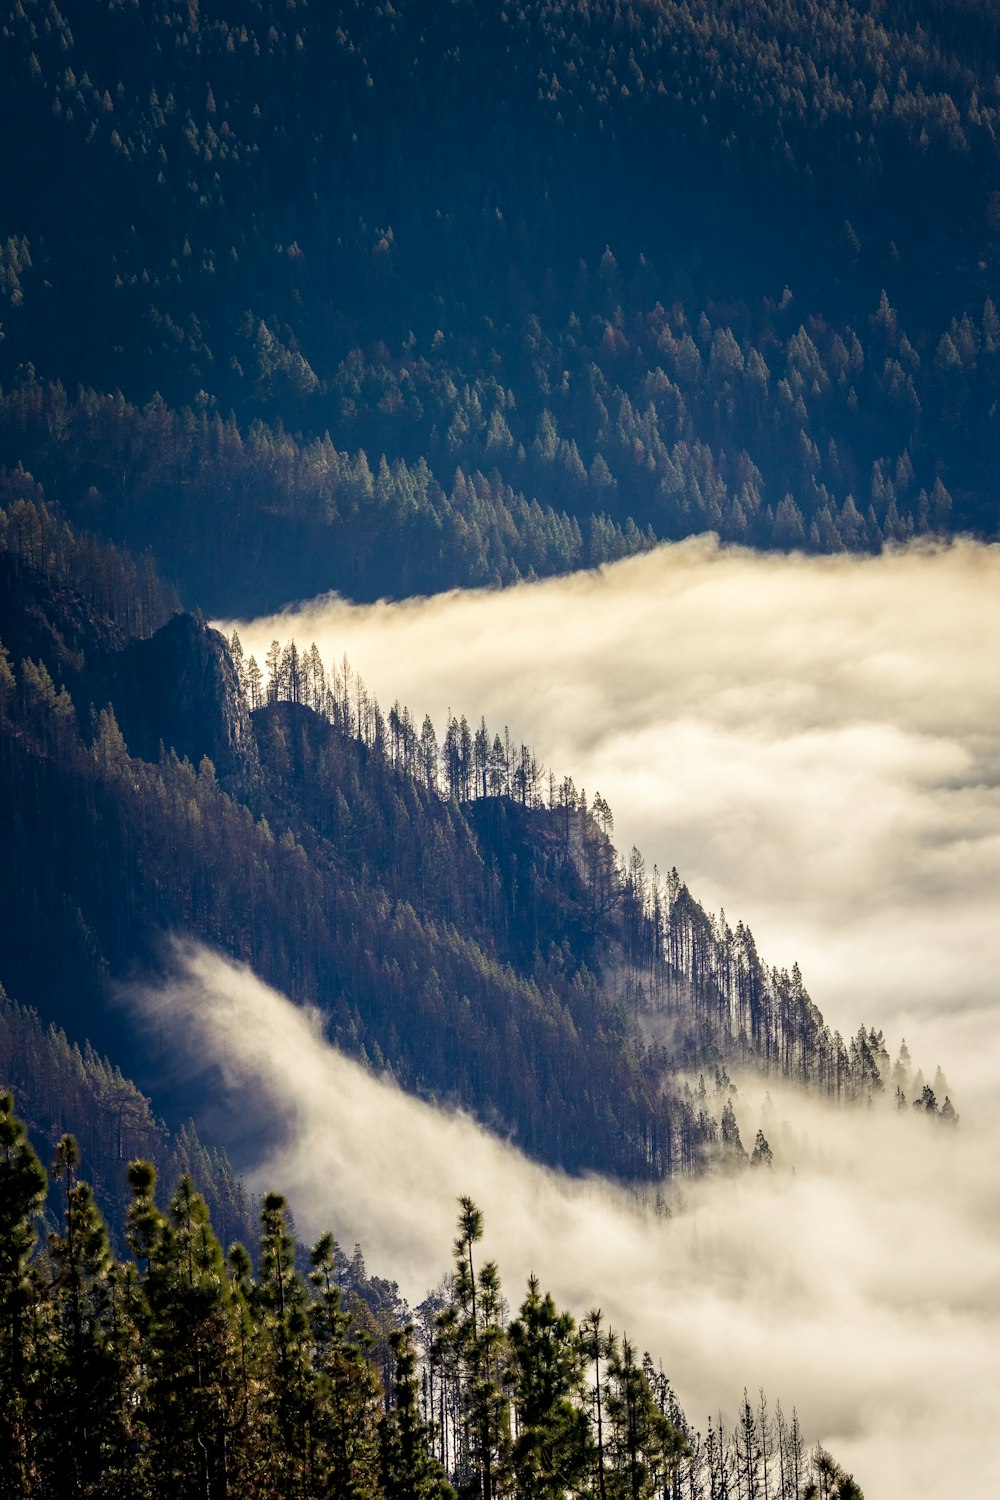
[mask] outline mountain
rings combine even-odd
[[[380,0],[0,0],[0,913],[0,1079],[59,1166],[49,1197],[8,1093],[0,1107],[0,1495],[343,1494],[485,1497],[580,1493],[810,1495],[849,1500],[861,1492],[825,1453],[806,1464],[798,1426],[744,1397],[737,1432],[692,1432],[662,1372],[568,1320],[535,1285],[508,1328],[495,1267],[478,1263],[479,1211],[463,1200],[452,1292],[421,1307],[422,1387],[397,1292],[323,1238],[307,1286],[283,1200],[267,1195],[258,1268],[215,1240],[257,1236],[237,1174],[239,1131],[208,1136],[213,1076],[192,1079],[137,1017],[133,992],[174,976],[178,941],[207,945],[318,1012],[327,1041],[421,1099],[462,1110],[540,1163],[642,1185],[770,1162],[763,1127],[748,1157],[732,1106],[737,1068],[847,1106],[884,1103],[954,1123],[955,1107],[871,1026],[846,1039],[826,1025],[799,972],[764,960],[747,925],[708,914],[680,876],[615,850],[613,811],[496,724],[423,719],[375,701],[353,669],[282,641],[258,664],[204,618],[247,618],[332,589],[357,602],[508,584],[595,566],[700,532],[769,552],[874,553],[915,539],[1000,536],[994,462],[1000,419],[1000,18],[998,0]],[[558,1355],[561,1395],[539,1406],[538,1358]],[[174,1193],[157,1208],[149,1166],[120,1167],[131,1157],[157,1159]]]
[[[426,4],[145,4],[17,2],[4,8],[3,138],[20,143],[2,163],[0,462],[15,476],[21,464],[79,526],[156,555],[191,607],[243,616],[333,587],[359,600],[510,580],[594,565],[694,531],[769,548],[874,550],[914,535],[997,534],[993,469],[999,384],[996,6],[907,0],[819,7],[813,0],[704,3]]]
[[[190,1120],[173,1133],[154,1113],[150,1101],[126,1075],[88,1044],[73,1044],[59,1027],[43,1024],[36,1012],[17,1005],[0,992],[0,1078],[17,1100],[18,1114],[30,1132],[36,1150],[50,1160],[60,1138],[70,1132],[78,1143],[80,1175],[90,1183],[96,1202],[119,1247],[123,1246],[129,1196],[125,1172],[128,1162],[137,1158],[156,1159],[171,1185],[187,1172],[196,1178],[224,1241],[256,1242],[255,1206],[223,1150],[204,1146]],[[61,1208],[56,1193],[51,1191],[45,1214],[46,1229],[54,1229]]]
[[[459,1103],[537,1157],[566,1168],[653,1179],[719,1159],[730,1172],[745,1164],[725,1060],[804,1081],[838,1099],[872,1100],[889,1074],[880,1036],[832,1039],[797,976],[765,970],[744,927],[733,933],[708,918],[675,876],[648,882],[638,854],[623,868],[609,840],[610,808],[544,776],[529,749],[452,719],[442,740],[397,704],[385,715],[344,663],[329,676],[314,652],[275,651],[267,683],[255,678],[238,645],[173,607],[169,592],[117,550],[80,539],[51,510],[21,499],[0,512],[0,794],[4,976],[47,1017],[0,998],[0,1288],[7,1313],[0,1331],[0,1495],[201,1493],[339,1494],[348,1483],[377,1500],[420,1494],[540,1493],[557,1433],[562,1457],[548,1489],[560,1495],[570,1471],[582,1493],[645,1492],[665,1481],[711,1487],[731,1472],[787,1465],[790,1497],[810,1482],[845,1500],[862,1492],[821,1446],[807,1455],[798,1419],[743,1396],[738,1428],[694,1430],[663,1371],[591,1315],[580,1327],[531,1281],[516,1321],[505,1318],[496,1265],[472,1263],[482,1215],[463,1199],[453,1282],[418,1307],[419,1336],[397,1289],[323,1235],[307,1256],[279,1192],[261,1198],[259,1237],[247,1196],[223,1149],[204,1146],[191,1122],[170,1131],[120,1065],[159,1085],[171,1111],[205,1115],[211,1080],[169,1089],[148,1038],[113,999],[120,984],[169,963],[168,935],[199,936],[322,1009],[330,1039],[429,1099]],[[6,1089],[12,1082],[54,1160],[51,1192]],[[549,1406],[539,1406],[537,1376],[556,1349],[562,1376]],[[759,1131],[752,1161],[766,1168],[771,1150]],[[171,1175],[158,1207],[153,1163]],[[107,1039],[114,1063],[81,1038]]]
[[[420,729],[398,704],[385,714],[346,665],[329,675],[315,652],[275,649],[266,685],[253,680],[238,648],[194,618],[177,613],[138,636],[86,603],[48,541],[56,537],[71,560],[81,546],[57,519],[24,503],[4,514],[0,630],[6,661],[0,725],[0,814],[6,849],[0,893],[11,931],[0,979],[78,1041],[89,1039],[156,1094],[156,1062],[108,1001],[115,985],[169,968],[169,938],[196,937],[240,959],[294,999],[320,1007],[330,1040],[424,1097],[462,1106],[537,1158],[572,1171],[596,1170],[636,1180],[689,1170],[735,1145],[723,1119],[728,1066],[746,1066],[820,1090],[836,1100],[867,1099],[910,1078],[893,1072],[881,1033],[860,1031],[848,1044],[825,1026],[796,969],[777,971],[760,960],[750,930],[708,917],[675,872],[648,875],[637,852],[622,863],[610,840],[612,813],[600,797],[590,807],[568,779],[545,778],[528,747],[451,720],[440,744],[429,718]]]

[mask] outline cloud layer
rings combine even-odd
[[[448,709],[510,729],[558,773],[609,799],[620,849],[637,844],[649,865],[676,866],[703,903],[749,921],[764,956],[782,966],[796,959],[825,1014],[845,1029],[873,1020],[924,1045],[936,1037],[946,1072],[956,1071],[936,1017],[957,1011],[988,1013],[997,998],[994,934],[1000,850],[1000,546],[916,547],[875,558],[760,556],[698,538],[587,574],[495,592],[462,592],[399,604],[358,607],[327,597],[275,618],[238,624],[244,646],[262,658],[273,637],[316,643],[328,663],[346,654],[386,708],[396,697],[442,726]]]
[[[797,1407],[811,1439],[823,1439],[862,1482],[871,1500],[893,1500],[925,1490],[985,1500],[1000,1488],[1000,1451],[995,1434],[995,1392],[1000,1386],[1000,1191],[995,1172],[1000,1126],[988,1109],[955,1131],[911,1114],[831,1112],[793,1095],[774,1095],[775,1169],[684,1185],[682,1212],[659,1218],[603,1182],[575,1182],[531,1163],[468,1120],[415,1101],[324,1044],[314,1019],[242,970],[200,949],[178,951],[178,978],[144,999],[191,1061],[213,1059],[223,1078],[222,1098],[253,1096],[262,1115],[280,1113],[289,1127],[284,1143],[255,1169],[255,1182],[288,1192],[304,1238],[330,1227],[349,1245],[360,1238],[374,1270],[397,1277],[413,1302],[447,1270],[458,1194],[471,1193],[485,1210],[488,1253],[499,1261],[508,1297],[516,1305],[530,1270],[579,1316],[595,1305],[664,1363],[692,1420],[701,1425],[722,1406],[730,1418],[744,1386]],[[741,1126],[752,1137],[762,1104],[749,1082],[741,1092]]]
[[[511,1293],[532,1267],[579,1313],[595,1301],[664,1360],[693,1419],[760,1386],[790,1404],[857,1474],[872,1500],[891,1500],[927,1489],[975,1500],[1000,1493],[1000,1447],[993,1408],[1000,1383],[1000,1308],[997,1081],[1000,1070],[996,928],[1000,860],[1000,548],[965,544],[891,552],[879,558],[764,557],[696,539],[590,573],[494,593],[463,593],[364,609],[327,598],[275,619],[239,624],[245,647],[262,658],[273,637],[318,643],[326,662],[346,654],[386,708],[396,698],[442,725],[448,708],[528,741],[549,767],[610,800],[620,850],[637,844],[649,865],[676,866],[704,904],[748,920],[767,961],[801,965],[811,992],[830,1022],[852,1032],[860,1021],[883,1025],[892,1047],[904,1033],[920,1066],[943,1064],[963,1119],[953,1135],[912,1118],[826,1115],[797,1099],[776,1101],[788,1124],[772,1142],[796,1167],[767,1178],[684,1186],[685,1211],[666,1222],[645,1218],[604,1184],[574,1185],[530,1165],[462,1120],[441,1118],[361,1073],[306,1034],[304,1019],[252,981],[199,959],[185,992],[212,993],[203,1024],[226,1029],[232,1066],[298,1091],[292,1142],[266,1169],[291,1189],[311,1232],[323,1222],[361,1239],[414,1296],[441,1271],[457,1193],[478,1194]],[[223,1023],[239,995],[258,1031]]]

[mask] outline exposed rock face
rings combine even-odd
[[[188,614],[178,614],[148,639],[131,641],[115,662],[112,701],[131,754],[156,761],[162,743],[197,766],[204,756],[211,760],[223,785],[246,796],[260,774],[253,730],[225,637]]]
[[[0,639],[17,668],[25,656],[44,663],[57,686],[65,686],[73,699],[82,736],[88,740],[92,713],[111,704],[131,755],[154,762],[160,757],[161,744],[197,766],[204,756],[210,758],[224,787],[244,799],[251,798],[259,783],[260,769],[254,732],[225,637],[188,613],[174,614],[152,637],[127,639],[119,628],[87,607],[73,591],[21,566],[14,558],[0,554]]]

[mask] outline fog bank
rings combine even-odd
[[[683,1210],[667,1220],[646,1214],[606,1183],[573,1181],[535,1165],[464,1118],[415,1101],[323,1043],[316,1021],[245,971],[199,948],[179,949],[177,981],[145,995],[144,1004],[190,1062],[215,1060],[228,1091],[249,1086],[261,1116],[278,1114],[288,1125],[287,1142],[256,1168],[254,1182],[287,1192],[304,1239],[331,1227],[348,1248],[360,1239],[372,1269],[397,1279],[413,1303],[448,1269],[458,1194],[470,1193],[486,1212],[486,1253],[498,1260],[508,1298],[517,1305],[530,1270],[579,1316],[598,1303],[614,1325],[662,1360],[692,1421],[700,1428],[721,1405],[730,1417],[745,1385],[798,1410],[811,1440],[823,1439],[861,1482],[870,1500],[891,1500],[926,1491],[985,1500],[1000,1491],[1000,1452],[994,1403],[1000,1384],[1000,1188],[995,1171],[1000,1125],[989,1107],[965,1117],[957,1132],[910,1113],[837,1112],[773,1089],[775,1168],[683,1185]],[[760,1083],[741,1083],[740,1124],[750,1138],[760,1118]]]
[[[529,741],[542,761],[612,804],[619,848],[639,845],[649,866],[676,867],[705,905],[749,921],[766,960],[785,966],[798,958],[811,992],[830,1019],[845,1029],[873,1021],[916,1042],[921,1061],[956,1075],[956,1055],[935,1018],[958,1011],[983,1035],[996,999],[995,926],[1000,860],[1000,547],[960,543],[947,548],[913,547],[874,558],[759,555],[696,538],[590,573],[493,592],[459,592],[424,600],[359,607],[326,597],[279,617],[237,624],[245,647],[262,661],[272,637],[317,643],[327,663],[346,653],[386,709],[397,696],[419,716],[429,710],[441,733],[448,708]]]
[[[761,556],[696,538],[589,574],[508,589],[365,607],[323,598],[278,618],[238,624],[244,647],[262,659],[273,637],[317,643],[327,663],[346,654],[386,709],[397,698],[442,728],[448,709],[527,741],[549,767],[611,802],[618,848],[640,847],[649,866],[676,867],[705,905],[749,922],[767,962],[801,965],[808,988],[830,1022],[852,1032],[860,1021],[883,1026],[892,1051],[905,1034],[917,1066],[943,1066],[963,1123],[954,1135],[911,1117],[828,1114],[812,1103],[775,1097],[789,1128],[770,1138],[784,1171],[684,1186],[685,1213],[648,1221],[604,1185],[571,1183],[532,1165],[470,1125],[407,1100],[302,1034],[304,1019],[253,981],[202,959],[191,984],[208,986],[215,1035],[239,997],[269,1040],[262,1046],[243,1027],[230,1066],[301,1082],[292,1142],[264,1172],[290,1187],[301,1212],[366,1241],[372,1256],[418,1297],[446,1262],[456,1194],[477,1195],[512,1300],[532,1267],[577,1314],[595,1302],[665,1362],[693,1421],[763,1385],[853,1468],[871,1500],[888,1500],[928,1490],[975,1500],[1000,1493],[1000,1444],[993,1411],[1000,1382],[1000,1293],[997,1084],[1000,1056],[996,943],[1000,852],[1000,546],[911,547],[874,558]],[[750,1108],[740,1123],[751,1138],[760,1117]]]

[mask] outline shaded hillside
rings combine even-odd
[[[255,665],[191,618],[173,617],[147,640],[132,640],[84,608],[63,570],[40,573],[10,549],[0,559],[10,585],[0,592],[0,639],[4,644],[0,690],[0,830],[8,856],[0,869],[0,897],[9,922],[2,981],[79,1040],[89,1037],[146,1087],[156,1084],[156,1059],[106,1006],[110,985],[169,962],[165,938],[189,934],[232,954],[292,997],[321,1006],[331,1040],[423,1096],[462,1105],[535,1156],[573,1170],[596,1169],[638,1179],[692,1168],[726,1142],[712,1106],[685,1079],[734,1060],[815,1086],[839,1100],[883,1092],[892,1070],[880,1034],[860,1032],[849,1045],[826,1028],[797,975],[763,965],[744,925],[733,932],[706,915],[675,874],[647,879],[638,854],[623,868],[609,840],[610,811],[600,797],[589,808],[570,780],[545,779],[528,747],[452,720],[440,744],[429,720],[418,731],[407,709],[382,711],[347,667],[328,676],[314,652],[275,651],[272,678],[243,692]],[[643,1040],[640,1012],[657,1012],[668,1046]]]
[[[762,547],[867,550],[914,534],[997,533],[993,464],[1000,393],[1000,164],[996,8],[920,0],[673,3],[448,4],[186,4],[20,3],[3,7],[3,138],[16,144],[0,166],[0,462],[25,466],[80,524],[157,555],[187,599],[214,614],[245,615],[332,587],[360,599],[487,583],[587,566],[701,530]]]
[[[138,1157],[157,1158],[171,1183],[188,1171],[196,1177],[224,1241],[251,1239],[254,1231],[254,1205],[223,1151],[203,1145],[190,1121],[173,1134],[154,1113],[150,1102],[130,1079],[86,1042],[74,1045],[59,1027],[43,1024],[35,1012],[16,1005],[0,991],[0,1089],[12,1091],[38,1151],[49,1160],[60,1137],[71,1132],[78,1142],[80,1172],[91,1184],[97,1202],[119,1246],[123,1246],[129,1196],[125,1173],[128,1162]],[[53,1223],[62,1207],[54,1190],[47,1206],[47,1218]]]

